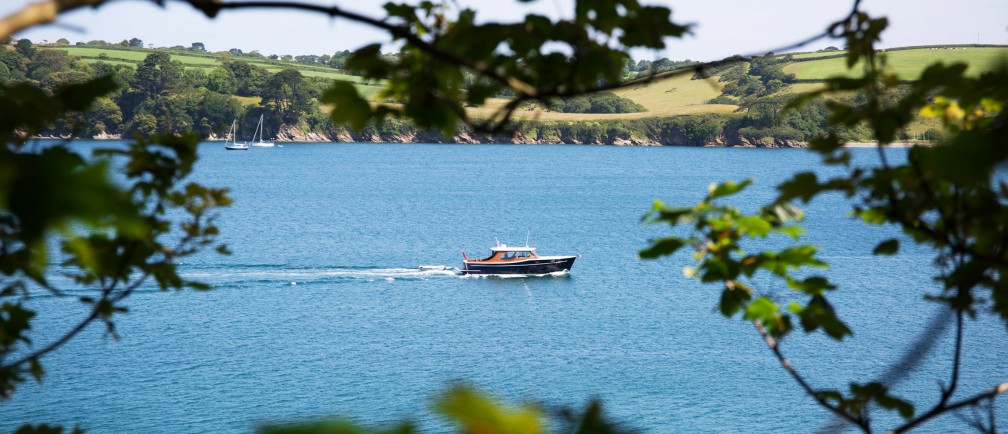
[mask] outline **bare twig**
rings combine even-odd
[[[851,414],[823,399],[805,380],[796,370],[791,363],[783,354],[774,338],[768,333],[763,325],[758,319],[752,322],[757,330],[776,357],[781,365],[809,396],[816,400],[820,405],[829,410],[834,414],[858,426],[865,432],[870,432],[870,426],[867,421],[859,416]]]
[[[978,405],[982,400],[991,399],[1003,393],[1008,392],[1008,382],[1004,382],[983,392],[966,399],[943,406],[940,409],[936,408],[921,416],[891,431],[891,433],[896,434],[906,432],[913,428],[930,419],[948,411],[954,411],[964,407]]]

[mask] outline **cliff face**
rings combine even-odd
[[[573,136],[563,136],[538,139],[524,136],[521,132],[516,132],[511,135],[492,135],[467,131],[462,131],[451,137],[446,137],[435,131],[426,131],[392,134],[384,134],[377,132],[364,133],[345,130],[329,134],[313,131],[305,132],[295,127],[283,126],[275,141],[281,142],[343,142],[366,143],[444,143],[467,144],[568,144],[630,146],[698,146],[679,132],[651,137],[638,137],[634,135],[616,138],[610,141],[599,140],[591,141],[583,141]],[[703,142],[702,146],[711,147],[787,148],[798,148],[807,146],[802,142],[772,138],[759,138],[743,136],[734,131]]]
[[[420,131],[403,133],[385,134],[378,132],[356,132],[345,129],[338,129],[333,132],[307,131],[300,128],[282,125],[275,139],[276,142],[345,142],[368,143],[446,143],[469,144],[569,144],[630,146],[695,146],[718,147],[779,148],[806,147],[805,143],[792,140],[786,140],[769,137],[747,137],[732,131],[727,131],[712,138],[699,143],[676,131],[663,134],[657,133],[652,136],[639,137],[633,134],[608,140],[600,139],[585,141],[571,135],[563,135],[539,138],[528,137],[519,132],[506,135],[492,135],[467,131],[462,131],[451,137],[446,137],[436,131]],[[124,137],[120,134],[108,134],[104,133],[91,138],[101,140],[118,140]],[[218,136],[211,133],[205,140],[221,141],[226,139],[226,135]]]

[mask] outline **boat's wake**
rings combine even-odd
[[[460,275],[454,267],[442,266],[426,266],[414,268],[382,267],[330,267],[308,268],[282,268],[271,266],[235,266],[226,268],[181,270],[186,278],[208,283],[214,286],[241,286],[266,284],[287,285],[346,283],[393,282],[399,280],[422,280],[440,278],[452,278]]]

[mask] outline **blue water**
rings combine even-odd
[[[799,170],[817,169],[817,157],[804,150],[591,147],[587,146],[288,144],[281,148],[226,153],[218,142],[203,144],[196,178],[207,185],[231,187],[236,204],[220,214],[222,237],[234,250],[232,257],[207,254],[185,260],[184,274],[214,285],[211,292],[158,293],[152,287],[129,298],[130,313],[118,318],[119,341],[104,338],[99,325],[43,360],[47,371],[43,385],[25,384],[10,401],[0,404],[0,432],[26,422],[77,424],[93,433],[251,432],[262,423],[345,417],[374,427],[411,419],[431,433],[449,429],[430,409],[431,399],[456,381],[471,384],[510,404],[535,400],[547,406],[579,406],[600,397],[608,417],[646,432],[811,432],[832,422],[785,373],[749,323],[716,314],[717,290],[683,277],[682,267],[691,264],[687,254],[650,262],[637,260],[636,252],[669,229],[639,224],[656,197],[670,204],[692,205],[713,181],[752,177],[758,183],[734,203],[751,210],[773,196],[773,185]],[[855,336],[839,345],[821,336],[797,333],[783,342],[784,352],[816,388],[846,389],[847,382],[877,377],[907,351],[924,353],[924,359],[895,386],[896,392],[931,405],[949,376],[950,327],[931,351],[910,347],[935,310],[920,295],[936,289],[929,276],[932,255],[925,249],[905,249],[900,256],[879,259],[869,254],[877,241],[898,235],[892,227],[868,227],[851,220],[842,198],[829,196],[809,206],[807,241],[825,246],[822,256],[833,268],[824,272],[844,289],[835,296],[838,312],[854,328]],[[497,279],[460,277],[448,272],[417,270],[420,265],[459,266],[463,249],[471,256],[485,255],[497,236],[502,243],[535,245],[541,254],[578,254],[570,276]],[[1003,324],[984,316],[968,321],[961,398],[1008,380],[1008,341]],[[35,299],[41,312],[34,341],[45,343],[83,315],[84,307],[73,299]],[[925,426],[924,432],[966,431],[956,418],[947,417]],[[872,165],[874,150],[855,150],[858,162]],[[788,295],[780,283],[762,278],[774,294]],[[1008,398],[997,402],[998,418],[1008,418]],[[895,427],[896,419],[874,412],[886,421],[879,429]]]

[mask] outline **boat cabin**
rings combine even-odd
[[[501,262],[526,260],[538,258],[533,247],[509,247],[506,245],[491,247],[491,255],[486,258],[477,260],[473,262]]]

